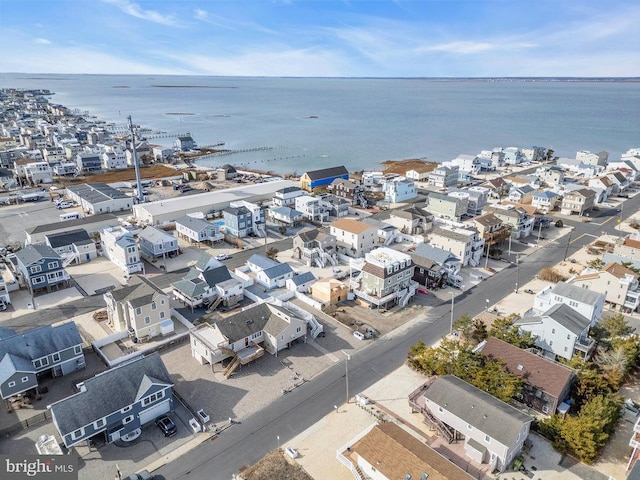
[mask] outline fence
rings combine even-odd
[[[34,427],[43,423],[47,422],[51,420],[51,414],[48,409],[41,413],[17,423],[11,426],[4,429],[0,430],[0,438],[6,438],[11,436],[23,430]]]

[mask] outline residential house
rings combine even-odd
[[[486,214],[473,218],[467,222],[469,224],[478,231],[479,235],[485,240],[485,250],[489,250],[496,245],[501,243],[510,236],[511,230],[510,225],[505,225],[502,219],[491,213],[486,213]]]
[[[71,373],[84,368],[85,362],[82,346],[83,341],[74,322],[68,322],[54,326],[51,325],[40,327],[17,334],[9,329],[0,339],[0,397],[4,399],[38,388],[40,377],[48,375],[57,377]]]
[[[324,305],[334,305],[348,299],[349,287],[341,281],[330,277],[326,277],[317,280],[310,288],[310,293],[313,298],[319,301]]]
[[[627,480],[639,480],[640,478],[640,416],[638,416],[635,422],[630,440],[629,445],[633,449],[631,453],[629,461],[627,464],[627,469],[628,473]]]
[[[57,176],[73,175],[77,173],[77,165],[72,162],[62,162],[53,166],[53,174]]]
[[[30,291],[35,292],[45,289],[50,293],[54,287],[57,291],[61,286],[66,287],[70,278],[64,269],[62,258],[48,245],[35,244],[35,245],[28,244],[23,248],[14,254],[17,262],[17,269],[21,275],[23,283]]]
[[[525,185],[517,186],[512,184],[511,188],[510,188],[508,197],[509,201],[516,203],[531,203],[533,195],[534,195],[535,189],[529,185]]]
[[[535,173],[543,185],[549,187],[557,187],[563,184],[565,175],[565,171],[562,167],[553,165],[551,166],[545,166],[547,165],[537,168]]]
[[[424,163],[423,165],[415,166],[413,169],[406,171],[405,176],[410,179],[416,182],[427,182],[429,177],[429,173],[434,169],[432,164]]]
[[[378,232],[376,227],[356,220],[346,218],[342,218],[335,221],[330,224],[330,234],[336,238],[336,249],[348,256],[357,258],[362,256],[374,248],[378,242]]]
[[[68,198],[82,207],[83,211],[93,214],[116,212],[132,209],[133,199],[122,192],[104,183],[89,184],[71,185],[66,188]]]
[[[127,275],[143,271],[143,264],[140,257],[140,252],[138,244],[135,239],[133,233],[120,226],[108,227],[100,231],[100,236],[102,248],[102,255],[106,257]]]
[[[255,274],[256,283],[268,290],[284,287],[287,280],[294,277],[295,273],[292,268],[288,263],[282,263],[262,255],[258,254],[253,254],[247,261],[247,265],[251,271]]]
[[[461,266],[460,260],[448,251],[426,244],[419,244],[414,251],[410,254],[415,266],[414,271],[413,280],[431,290],[435,290],[446,287],[449,283],[456,284],[462,278],[458,276]]]
[[[334,195],[325,194],[321,196],[320,203],[325,212],[327,212],[329,218],[335,219],[344,217],[349,215],[349,211],[350,203],[345,199],[334,196]]]
[[[402,237],[399,234],[397,228],[389,223],[383,222],[374,218],[370,217],[366,217],[361,220],[361,222],[376,228],[378,237],[378,243],[382,243],[386,246],[390,245],[395,242],[400,241]]]
[[[588,165],[600,167],[606,167],[608,160],[608,152],[604,151],[593,153],[589,151],[583,150],[576,153],[576,160],[580,161]]]
[[[554,210],[559,203],[560,199],[559,195],[557,193],[550,191],[540,191],[533,194],[531,203],[540,213],[547,214]]]
[[[189,243],[210,242],[216,242],[221,241],[224,237],[224,235],[220,233],[218,225],[209,222],[204,219],[189,215],[186,215],[175,220],[178,236],[189,241]]]
[[[330,234],[325,233],[317,229],[305,228],[299,231],[297,235],[293,237],[293,250],[292,257],[308,266],[317,266],[324,267],[328,265],[336,266],[338,263],[336,256],[337,241],[335,236]]]
[[[365,199],[363,194],[365,190],[363,186],[356,183],[350,180],[341,178],[336,178],[328,187],[329,191],[334,195],[349,202],[350,205],[361,205],[366,207],[367,202]]]
[[[430,245],[449,251],[460,259],[463,266],[471,265],[472,266],[479,266],[482,255],[484,246],[484,238],[482,238],[477,230],[454,227],[437,227],[430,233]]]
[[[26,180],[27,184],[36,185],[53,182],[53,171],[51,166],[46,161],[36,161],[29,159],[14,162],[17,164],[21,164],[22,168],[21,169],[24,173],[24,177]],[[17,176],[20,176],[20,169],[16,169]]]
[[[427,184],[430,186],[441,188],[455,187],[458,182],[459,168],[456,166],[443,166],[441,165],[429,173]]]
[[[76,155],[75,159],[78,171],[81,172],[97,172],[102,170],[102,159],[99,153],[86,151],[85,152],[81,152]]]
[[[341,178],[347,180],[349,179],[349,174],[347,170],[344,166],[338,166],[334,167],[326,168],[323,169],[305,172],[300,178],[300,187],[308,192],[318,188],[325,188],[329,185],[336,179]]]
[[[174,149],[181,152],[187,152],[196,149],[197,145],[193,139],[189,134],[184,136],[179,136],[174,142]]]
[[[571,386],[575,377],[573,370],[561,364],[550,361],[534,353],[517,347],[495,337],[489,337],[482,347],[481,353],[485,356],[503,363],[506,371],[523,379],[523,385],[521,390],[514,399],[530,408],[549,416],[556,413],[560,404],[569,398]]]
[[[617,240],[613,247],[615,254],[627,257],[632,260],[640,261],[640,236],[632,236],[623,238]]]
[[[197,262],[182,279],[172,284],[174,298],[192,308],[207,306],[209,310],[213,310],[221,304],[227,307],[235,306],[244,298],[242,282],[232,277],[226,266],[208,254],[203,254]]]
[[[413,235],[426,233],[432,228],[433,222],[433,216],[421,208],[414,206],[400,210],[395,209],[389,212],[389,218],[385,220],[385,222],[397,228],[402,234]]]
[[[636,273],[623,265],[616,263],[608,263],[599,270],[587,268],[579,275],[567,281],[569,283],[594,292],[600,293],[605,295],[605,301],[624,312],[629,312],[638,311],[640,304],[640,288],[638,280],[640,276]]]
[[[285,206],[295,208],[295,198],[301,196],[306,196],[307,194],[305,191],[296,186],[289,186],[291,187],[286,187],[275,192],[272,201],[273,207],[281,207]]]
[[[228,377],[235,369],[264,355],[264,350],[275,355],[280,351],[291,346],[296,339],[307,336],[307,325],[305,320],[298,318],[295,314],[283,307],[262,303],[222,319],[215,313],[205,315],[197,328],[190,330],[191,349],[192,355],[199,363],[213,365],[231,357],[231,361],[223,373]]]
[[[501,198],[508,194],[511,185],[502,178],[500,177],[487,181],[481,184],[481,186],[489,189],[491,193],[490,192],[490,196],[497,198]]]
[[[516,207],[512,205],[492,205],[494,206],[489,206],[485,209],[486,213],[491,213],[503,221],[503,225],[511,227],[511,237],[514,239],[518,239],[525,238],[531,235],[535,222],[535,218],[531,216],[522,208]]]
[[[65,267],[72,263],[80,264],[88,262],[97,257],[97,251],[95,242],[84,229],[74,229],[66,232],[50,233],[45,235],[45,243],[53,249],[62,259],[62,266]]]
[[[291,208],[282,206],[284,207],[271,207],[268,211],[269,219],[271,222],[286,226],[295,226],[301,223],[304,220],[303,213]]]
[[[613,183],[607,176],[603,175],[598,177],[589,179],[587,182],[587,186],[601,190],[601,195],[596,199],[596,203],[601,203],[605,202],[611,196],[613,189]]]
[[[238,172],[234,166],[227,164],[221,166],[216,168],[216,176],[218,180],[234,180],[238,176]]]
[[[425,208],[435,217],[458,222],[461,220],[462,216],[466,214],[468,199],[467,201],[456,193],[457,196],[451,196],[446,194],[435,192],[430,192],[426,198]]]
[[[554,286],[548,286],[536,294],[532,311],[534,314],[538,315],[546,311],[556,304],[564,304],[572,308],[582,315],[589,319],[592,328],[602,317],[605,299],[605,294],[588,290],[579,286],[564,282],[559,282]]]
[[[245,201],[231,202],[230,205],[222,210],[225,224],[225,233],[241,238],[249,236],[263,237],[266,235],[265,228],[266,215],[265,214],[266,207],[253,203]]]
[[[381,247],[365,254],[364,265],[359,275],[354,280],[352,277],[352,285],[356,282],[352,292],[361,300],[367,303],[370,307],[387,308],[392,305],[406,306],[418,287],[417,283],[412,280],[414,272],[414,266],[410,255],[385,247]]]
[[[48,406],[55,426],[66,447],[69,448],[94,437],[110,443],[123,438],[159,417],[173,410],[173,383],[158,353],[154,353],[137,359],[101,373],[79,384],[78,392]]]
[[[6,309],[7,305],[11,304],[10,294],[9,293],[9,289],[7,285],[7,282],[1,272],[0,275],[0,311]]]
[[[541,185],[539,177],[536,175],[512,175],[505,178],[504,180],[512,186],[521,187],[527,185],[535,189],[539,189]]]
[[[630,184],[629,180],[619,171],[613,171],[606,174],[607,178],[612,182],[612,194],[617,194],[624,193],[628,188]]]
[[[521,148],[521,153],[526,161],[531,162],[541,162],[545,160],[547,156],[548,149],[544,147],[533,146],[528,148]]]
[[[173,332],[174,328],[170,312],[169,296],[149,280],[142,276],[134,275],[128,284],[109,291],[103,295],[106,304],[109,323],[115,331],[128,331],[130,335],[140,340],[168,334]]]
[[[417,191],[413,180],[399,176],[385,181],[383,189],[384,189],[385,196],[384,201],[391,203],[399,203],[408,201],[417,197]]]
[[[173,257],[179,253],[179,249],[178,240],[171,234],[165,231],[152,226],[146,226],[138,236],[139,243],[141,254],[152,260],[161,257]]]
[[[561,213],[564,215],[569,215],[576,212],[579,216],[589,215],[594,205],[596,196],[595,191],[584,188],[579,189],[568,192],[564,195],[561,206]]]
[[[480,215],[487,203],[490,191],[489,189],[484,187],[478,186],[470,186],[472,187],[467,187],[461,190],[468,193],[467,216],[473,216]]]
[[[303,217],[313,222],[320,222],[324,221],[328,218],[329,214],[327,207],[321,200],[321,198],[308,195],[295,197],[295,210],[296,210],[302,213]]]
[[[504,164],[509,165],[518,165],[524,162],[524,157],[520,148],[516,147],[508,147],[500,149],[504,155]]]
[[[556,159],[556,164],[561,167],[565,169],[578,175],[584,176],[586,178],[592,177],[600,174],[604,169],[604,167],[595,165],[588,164],[581,160],[573,158],[560,157]]]
[[[137,160],[139,164],[145,164],[152,161],[154,157],[153,151],[151,145],[146,141],[141,141],[136,144],[136,154]],[[127,162],[129,166],[134,166],[134,160],[133,151],[129,149],[124,153],[126,154]]]
[[[459,170],[458,173],[458,179],[461,181],[465,181],[469,180],[472,176],[477,175],[481,170],[480,163],[476,155],[459,154],[456,158],[449,162],[445,162],[445,166],[457,166]]]
[[[301,273],[298,273],[293,276],[285,281],[285,286],[287,290],[295,292],[307,292],[311,289],[309,288],[318,280],[312,272],[305,272]]]
[[[365,189],[365,191],[374,192],[381,192],[383,187],[384,182],[386,177],[384,173],[379,171],[372,171],[370,172],[363,172],[361,179],[361,184]]]
[[[470,480],[474,478],[450,460],[415,437],[393,422],[387,422],[372,425],[348,442],[346,446],[337,451],[337,459],[352,471],[360,471],[368,478],[379,480],[413,479],[452,480]]]
[[[452,375],[446,375],[437,378],[411,394],[408,400],[412,410],[423,414],[426,422],[434,427],[451,443],[454,439],[463,438],[465,455],[472,460],[481,463],[488,463],[492,469],[503,473],[520,453],[529,433],[530,426],[533,418],[472,385]]]
[[[556,356],[570,360],[575,354],[589,359],[594,352],[595,348],[595,341],[588,336],[591,325],[589,319],[568,305],[562,304],[556,304],[541,315],[535,316],[525,316],[516,320],[514,324],[522,331],[531,333],[535,339],[535,346],[542,351],[545,356],[555,360]]]

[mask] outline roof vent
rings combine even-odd
[[[249,319],[250,320],[246,320],[245,323],[247,325],[249,325],[253,323],[253,320]]]
[[[523,365],[519,364],[517,367],[518,370],[521,371],[524,369]]]

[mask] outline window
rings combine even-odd
[[[162,319],[165,318],[165,312],[163,311],[161,311],[159,316],[161,320]]]
[[[133,408],[130,405],[125,407],[119,412],[124,413],[125,413],[131,410]]]
[[[43,367],[41,366],[46,366],[50,363],[49,362],[47,357],[43,357],[43,358],[35,360],[34,363],[35,367],[38,368]]]
[[[8,387],[13,388],[11,387],[15,387],[16,383],[15,381],[12,381],[8,383]]]
[[[82,347],[80,345],[76,345],[74,348],[74,353],[78,355],[82,353]]]
[[[554,334],[555,334],[555,328],[553,328],[551,333]]]
[[[543,406],[542,408],[542,412],[544,413],[548,413],[549,411],[549,410],[548,406]]]
[[[32,278],[32,284],[35,285],[41,283],[43,283],[45,280],[45,276],[40,276]]]
[[[491,439],[492,438],[488,435],[485,435],[485,442],[490,443]]]
[[[162,298],[160,302],[162,306],[163,305],[165,304],[165,300],[163,299]]]
[[[101,418],[93,423],[93,425],[95,429],[99,429],[105,426],[106,422],[107,421],[103,418]]]
[[[136,308],[136,315],[140,315],[141,313],[141,307],[137,307],[139,308]]]
[[[142,402],[143,406],[146,406],[164,397],[164,391],[160,391],[148,396],[144,398]]]
[[[301,331],[301,327],[297,327],[296,330],[297,334],[298,333]]]
[[[79,428],[81,429],[76,430],[71,433],[71,437],[74,441],[75,440],[81,437],[84,433],[84,428]]]
[[[30,272],[33,273],[37,273],[42,271],[41,267],[39,265],[35,265],[31,267],[30,268]]]
[[[56,362],[60,361],[60,353],[58,352],[54,353],[53,352],[52,359],[55,363]]]
[[[134,417],[133,415],[129,415],[123,419],[123,424],[127,424],[133,421]]]
[[[27,376],[23,377],[22,377],[21,381],[23,382],[21,383],[27,383],[29,381],[29,377]]]
[[[47,265],[47,267],[49,270],[58,268],[58,266],[57,262],[49,262]]]
[[[150,317],[148,316],[147,315],[144,319],[144,323],[147,325],[150,324]]]
[[[570,337],[570,334],[567,334],[567,338],[569,341]]]
[[[152,302],[151,304],[151,308],[152,310],[156,310],[157,308],[157,306],[155,302]]]

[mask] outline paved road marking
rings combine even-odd
[[[313,340],[308,340],[308,344],[315,348],[322,353],[327,356],[335,363],[339,362],[340,360],[339,358],[325,348],[320,345]]]

